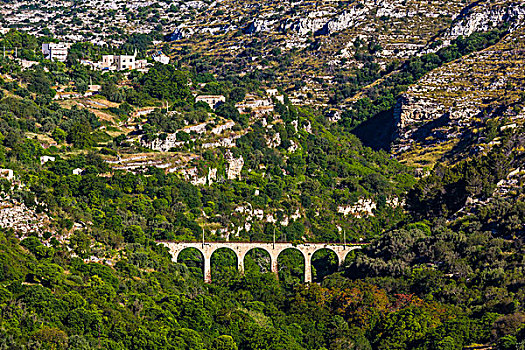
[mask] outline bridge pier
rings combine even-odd
[[[208,243],[184,242],[158,242],[168,247],[172,255],[173,261],[177,262],[178,257],[181,251],[188,248],[193,248],[198,250],[203,255],[204,275],[204,281],[211,284],[211,258],[214,252],[222,248],[226,248],[232,250],[235,254],[237,258],[238,272],[244,274],[244,259],[247,253],[253,249],[261,249],[267,251],[270,257],[270,271],[278,277],[278,257],[284,250],[289,249],[299,250],[303,255],[305,263],[305,268],[304,283],[312,283],[312,259],[315,252],[324,249],[332,250],[338,257],[339,266],[342,265],[348,253],[353,250],[362,248],[360,245],[345,245],[325,243],[308,243],[295,245],[290,243],[258,243],[236,242],[220,242]]]
[[[270,268],[271,272],[275,274],[278,279],[278,255],[276,255],[270,254]]]
[[[211,256],[209,257],[204,256],[204,282],[206,283],[210,283],[212,282],[211,269]]]
[[[311,283],[312,281],[312,276],[311,261],[312,257],[309,257],[305,256],[305,271],[304,282],[307,283]]]
[[[244,275],[244,260],[246,253],[238,253],[237,256],[238,270],[241,275]]]

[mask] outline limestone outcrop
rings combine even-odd
[[[45,224],[46,216],[42,214],[38,214],[33,210],[27,207],[22,203],[16,203],[12,204],[0,203],[0,227],[5,228],[10,228],[22,235],[32,232],[42,232]]]
[[[421,154],[428,152],[429,147],[439,147],[441,152],[448,152],[456,148],[460,140],[468,140],[471,133],[483,128],[487,120],[491,118],[507,117],[510,123],[523,123],[523,116],[516,104],[523,104],[521,92],[525,87],[523,76],[525,52],[525,30],[521,25],[499,43],[485,50],[462,58],[435,70],[422,77],[417,84],[413,85],[398,100],[394,113],[397,125],[396,140],[393,149],[398,154],[418,148]],[[518,23],[524,23],[521,19]]]
[[[244,165],[244,160],[242,156],[242,154],[239,158],[235,158],[232,153],[228,151],[226,154],[226,159],[228,163],[227,170],[227,179],[232,180],[239,178],[243,167]]]
[[[368,7],[355,5],[350,8],[329,21],[325,24],[319,34],[330,34],[351,28],[355,26],[365,20],[370,10]]]
[[[521,1],[516,1],[496,2],[490,0],[476,2],[471,6],[466,7],[453,23],[451,27],[446,32],[444,36],[445,42],[449,42],[454,39],[460,36],[469,36],[474,33],[487,31],[503,25],[508,24],[511,31],[523,25],[525,17],[525,4]]]
[[[263,19],[257,19],[251,23],[245,28],[244,33],[249,34],[253,34],[263,32],[271,32],[274,28],[276,21],[269,20]]]

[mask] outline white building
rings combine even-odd
[[[13,170],[9,169],[0,169],[0,177],[2,177],[8,180],[12,180],[14,178],[14,174]]]
[[[40,159],[41,165],[42,165],[50,161],[53,162],[55,161],[55,157],[49,156],[41,156]]]
[[[134,55],[117,55],[119,56],[114,56],[116,66],[119,71],[128,69],[129,70],[134,70],[136,67],[136,61],[135,63],[136,56]]]
[[[132,70],[136,69],[136,55],[102,55],[102,61],[99,68],[104,69],[121,71],[124,70]]]
[[[152,55],[154,61],[164,64],[169,64],[170,60],[170,57],[166,55],[161,51],[158,52]]]
[[[196,97],[196,102],[200,102],[201,101],[207,103],[210,107],[214,108],[218,107],[219,104],[224,103],[225,103],[225,97],[221,95],[201,95]]]
[[[100,64],[100,68],[103,69],[110,69],[111,71],[111,67],[113,67],[115,62],[114,57],[114,55],[103,55],[102,57],[102,61]]]
[[[56,61],[65,62],[67,58],[69,49],[72,44],[66,43],[60,42],[62,43],[42,43],[42,51],[44,58],[49,60]]]

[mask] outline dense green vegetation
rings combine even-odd
[[[73,82],[78,75],[102,84],[101,95],[114,102],[121,102],[120,106],[107,109],[120,120],[128,119],[134,107],[146,105],[162,106],[166,100],[177,113],[166,113],[166,109],[158,109],[150,115],[140,133],[143,140],[149,141],[177,131],[188,123],[199,123],[210,119],[210,107],[202,102],[195,103],[190,91],[196,87],[187,83],[204,79],[199,74],[179,71],[172,66],[156,65],[146,74],[130,73],[131,84],[124,87],[116,86],[121,73],[105,73],[102,77],[78,64],[71,69],[56,64],[53,68],[61,74],[47,73],[38,66],[29,70],[12,72],[13,78],[20,77],[21,86],[16,80],[2,84],[8,96],[0,101],[4,111],[1,117],[6,122],[0,125],[7,158],[4,167],[18,169],[33,192],[43,199],[52,211],[73,222],[92,222],[101,229],[111,228],[120,232],[129,225],[139,223],[148,237],[159,239],[199,239],[202,221],[235,231],[247,217],[235,213],[236,206],[247,205],[254,209],[265,209],[280,221],[299,212],[302,216],[289,225],[255,222],[251,230],[241,229],[237,240],[269,240],[275,230],[278,240],[342,241],[342,226],[350,239],[373,237],[404,219],[403,210],[386,205],[387,200],[398,197],[413,185],[409,169],[390,159],[387,154],[374,152],[362,146],[355,137],[329,124],[317,111],[293,106],[286,98],[285,104],[277,103],[275,115],[267,117],[268,122],[276,122],[273,129],[264,128],[260,121],[250,122],[249,116],[240,114],[232,104],[242,98],[248,88],[255,86],[248,77],[238,86],[210,78],[202,93],[219,93],[229,96],[225,104],[216,110],[217,115],[231,119],[248,129],[232,151],[235,158],[244,157],[243,181],[220,181],[209,187],[197,188],[178,178],[153,168],[141,176],[117,171],[109,178],[98,176],[111,170],[98,155],[137,151],[136,146],[129,146],[123,134],[113,140],[99,128],[108,125],[86,109],[62,107],[51,100],[52,85],[57,83],[57,75]],[[219,177],[225,178],[227,149],[201,150],[198,143],[188,140],[186,150],[202,155],[194,162],[200,173],[206,175],[209,168],[217,168]],[[363,197],[376,201],[378,205],[375,216],[367,219],[347,217],[337,213],[338,207],[352,205]],[[24,139],[24,132],[45,134],[59,144],[45,151],[35,140]],[[57,161],[41,167],[35,165],[43,154],[57,157]],[[279,133],[281,144],[275,148],[268,147],[266,139]],[[207,238],[220,239],[219,234],[206,226]],[[86,170],[80,179],[71,172],[78,167]],[[73,149],[92,149],[79,155]],[[129,220],[122,218],[123,211],[128,213]],[[186,134],[180,133],[177,137],[190,137]],[[288,151],[293,144],[297,151]],[[20,163],[10,163],[15,157]]]
[[[518,349],[516,344],[524,341],[522,304],[525,300],[523,292],[523,244],[499,238],[499,234],[481,230],[487,219],[487,215],[450,226],[439,224],[430,229],[426,223],[412,224],[384,235],[363,251],[350,259],[343,273],[330,276],[320,285],[290,287],[280,283],[270,274],[261,274],[256,266],[263,261],[248,258],[246,277],[234,273],[235,263],[226,256],[218,257],[220,272],[215,286],[203,286],[197,273],[195,277],[186,266],[170,263],[168,253],[138,232],[124,234],[124,240],[134,242],[123,245],[123,257],[112,267],[82,261],[79,257],[90,255],[85,242],[90,237],[78,232],[69,242],[72,252],[56,241],[47,248],[34,236],[20,242],[8,232],[3,232],[1,245],[2,267],[2,316],[3,341],[5,345],[38,344],[51,349],[125,348],[130,349],[349,349],[459,349],[467,344],[495,341],[500,349]]]
[[[384,235],[364,251],[351,258],[343,273],[330,276],[320,285],[285,287],[270,274],[261,274],[257,266],[262,260],[248,258],[246,276],[242,277],[231,271],[236,268],[233,260],[217,277],[217,285],[205,286],[183,265],[170,263],[168,253],[162,248],[134,233],[123,233],[127,243],[122,250],[123,257],[113,268],[95,263],[85,263],[78,257],[89,252],[82,251],[82,241],[90,238],[80,232],[70,241],[71,253],[57,241],[47,248],[34,236],[20,242],[8,232],[3,232],[1,245],[2,267],[2,316],[3,339],[5,346],[40,343],[46,348],[88,349],[93,348],[168,349],[329,349],[405,349],[458,349],[469,344],[496,341],[500,349],[514,349],[517,343],[524,340],[523,329],[519,330],[525,316],[521,311],[525,296],[523,292],[523,245],[499,238],[498,234],[480,230],[486,218],[480,217],[453,226],[435,225],[432,230],[424,223],[412,224]],[[229,264],[226,255],[219,259],[219,265]]]
[[[156,65],[147,73],[98,73],[70,61],[65,65],[45,61],[24,72],[11,58],[0,58],[0,143],[0,167],[14,170],[21,187],[2,179],[2,195],[50,216],[44,232],[22,235],[9,229],[0,230],[0,347],[8,349],[203,349],[212,350],[301,349],[324,350],[406,349],[453,350],[476,344],[490,344],[499,350],[521,350],[525,345],[525,261],[524,248],[525,206],[522,189],[496,199],[492,196],[498,182],[523,164],[523,129],[519,127],[498,134],[499,146],[451,166],[440,164],[427,176],[416,180],[411,170],[384,153],[365,148],[343,125],[331,124],[315,109],[293,106],[285,95],[284,103],[276,102],[275,111],[264,119],[272,128],[233,107],[249,93],[262,94],[256,75],[232,76],[218,80],[198,67],[187,72],[176,65]],[[345,232],[349,240],[363,239],[370,244],[349,256],[340,272],[335,272],[334,256],[324,250],[313,260],[315,284],[301,285],[304,266],[301,255],[292,251],[279,257],[279,280],[269,272],[268,257],[258,250],[246,256],[244,277],[236,273],[237,262],[231,252],[218,252],[212,257],[214,285],[202,283],[202,260],[198,251],[186,250],[177,264],[158,240],[200,240],[203,228],[207,240],[225,240],[219,228],[230,230],[229,240],[270,241],[274,234],[279,241],[340,242]],[[152,167],[135,172],[111,169],[106,156],[135,155],[148,150],[128,137],[136,136],[146,141],[162,139],[186,126],[219,117],[234,120],[239,137],[234,148],[204,149],[194,134],[178,133],[176,139],[186,142],[180,154],[195,157],[191,162],[201,176],[217,168],[218,180],[211,185],[195,186],[177,175]],[[396,91],[442,63],[489,45],[503,34],[499,31],[457,40],[453,46],[434,54],[411,60],[382,87]],[[89,80],[102,85],[100,101],[116,103],[102,111],[119,123],[107,121],[85,108],[54,102],[55,85],[66,85],[78,92]],[[338,214],[338,207],[352,206],[363,198],[374,201],[373,217]],[[226,103],[214,111],[208,105],[194,102],[193,93],[224,94]],[[261,210],[276,217],[276,222],[253,220],[249,229],[239,207]],[[244,159],[241,178],[229,181],[225,175],[227,158]],[[134,109],[146,106],[158,107],[144,119],[132,120]],[[458,215],[469,199],[480,201],[484,205]],[[128,135],[116,126],[132,122],[136,129]],[[371,64],[358,80],[363,85],[375,69]],[[273,148],[266,142],[278,133],[281,143]],[[389,204],[395,198],[406,201],[406,209]],[[148,38],[133,38],[132,43],[147,46]],[[42,165],[39,157],[45,155],[57,158]],[[398,92],[380,94],[389,99]],[[366,118],[368,106],[358,113]],[[300,216],[281,223],[298,212]],[[169,102],[171,114],[164,107]]]

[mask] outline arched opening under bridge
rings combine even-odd
[[[262,248],[253,248],[248,251],[245,255],[244,260],[244,271],[246,272],[253,271],[257,271],[261,273],[266,273],[271,272],[272,266],[272,258],[270,252]]]
[[[277,258],[278,274],[279,280],[283,281],[286,284],[292,284],[301,283],[307,280],[306,272],[309,271],[304,267],[308,265],[308,260],[303,252],[293,247],[284,249],[280,252]]]
[[[211,272],[211,278],[213,281],[222,280],[230,280],[239,274],[243,270],[239,271],[239,258],[235,252],[232,248],[222,247],[213,251],[211,255],[211,260],[210,264]]]
[[[336,253],[332,250],[328,248],[321,248],[313,253],[311,258],[312,278],[312,282],[321,282],[325,277],[338,271],[340,266],[339,258]]]
[[[181,250],[178,255],[176,262],[185,265],[188,269],[191,274],[197,278],[204,279],[204,266],[205,260],[204,255],[198,248],[189,247]]]

